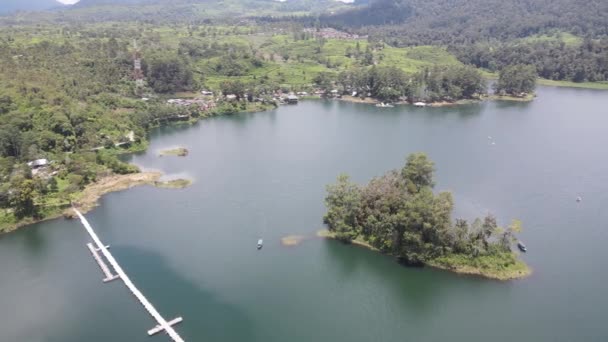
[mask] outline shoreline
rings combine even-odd
[[[192,184],[192,180],[181,179],[162,181],[158,180],[164,175],[160,172],[139,172],[125,175],[115,174],[103,177],[97,181],[89,184],[72,200],[73,205],[77,207],[84,215],[100,205],[99,200],[104,196],[110,193],[124,191],[138,186],[149,185],[161,189],[184,189]],[[39,219],[28,217],[8,226],[0,231],[0,235],[8,234],[31,225],[38,223],[56,219],[63,217],[68,219],[72,219],[76,217],[70,205],[59,205],[44,217]]]
[[[462,275],[475,276],[493,280],[506,281],[521,279],[525,278],[531,275],[532,271],[530,267],[518,258],[514,267],[514,269],[508,271],[502,270],[489,270],[464,264],[459,264],[447,265],[441,262],[448,257],[431,260],[426,262],[425,261],[424,266],[451,272]],[[368,249],[375,252],[385,255],[391,255],[382,252],[359,237],[350,242],[349,244]],[[339,241],[335,236],[335,234],[326,229],[317,231],[316,236],[321,238]]]
[[[73,204],[84,214],[90,211],[99,205],[99,199],[103,196],[109,193],[123,191],[137,186],[146,185],[154,185],[163,174],[159,172],[141,172],[132,174],[120,175],[114,175],[108,176],[86,186],[79,198],[73,200]],[[69,218],[75,217],[74,213],[71,208],[67,208],[63,213],[64,217]]]
[[[75,195],[75,198],[70,201],[79,207],[80,211],[85,214],[99,205],[98,200],[104,195],[113,192],[123,191],[137,186],[146,185],[151,185],[157,188],[170,189],[182,189],[192,185],[192,180],[182,179],[164,181],[160,181],[162,174],[161,172],[139,172],[130,174],[112,174],[101,178],[93,183],[87,184],[83,190]],[[68,218],[76,217],[70,205],[64,203],[47,209],[42,218],[27,217],[8,222],[1,220],[6,220],[6,214],[12,215],[9,210],[5,210],[4,213],[0,212],[0,236],[14,232],[18,230],[34,224],[63,217]],[[238,113],[255,113],[270,110],[272,106],[253,106],[237,112]],[[136,149],[122,152],[121,154],[125,154],[148,151],[148,142],[146,141],[143,145],[139,145]],[[201,116],[185,123],[191,124],[216,115]],[[168,123],[165,125],[180,124],[184,124],[181,122]],[[227,113],[222,115],[234,114],[232,113]]]
[[[124,191],[133,187],[144,185],[153,185],[163,174],[159,172],[141,172],[137,173],[121,175],[116,174],[103,177],[97,181],[87,185],[72,201],[81,211],[84,214],[90,211],[99,205],[99,199],[105,195],[114,192]],[[65,204],[54,207],[46,216],[38,219],[29,217],[7,225],[4,229],[0,231],[0,235],[11,233],[28,226],[34,224],[63,217],[68,218],[74,218],[75,214],[69,205]]]
[[[538,85],[558,87],[573,88],[587,89],[604,90],[608,90],[608,81],[590,82],[576,82],[564,80],[554,80],[542,78],[538,77],[537,80]],[[483,76],[486,80],[495,81],[498,79],[498,73],[494,72],[484,71],[481,69],[483,72]]]
[[[529,94],[523,97],[519,97],[506,95],[499,95],[492,94],[488,95],[485,95],[478,99],[460,99],[452,102],[448,101],[425,102],[425,107],[448,107],[465,105],[476,104],[486,101],[503,101],[526,102],[531,102],[536,98],[536,94]],[[336,100],[352,103],[367,104],[372,104],[374,105],[382,102],[374,98],[368,97],[364,99],[347,95],[344,95]],[[414,104],[406,101],[400,101],[393,103],[396,105],[401,105],[414,106]]]
[[[440,264],[433,260],[434,261],[430,261],[425,265],[433,268],[458,274],[463,275],[480,277],[486,279],[502,281],[508,281],[522,279],[529,277],[532,273],[532,269],[526,264],[520,260],[517,261],[522,265],[526,267],[520,271],[514,271],[507,274],[497,273],[490,273],[471,266],[465,265],[452,266],[452,267]]]
[[[572,88],[588,89],[601,90],[608,90],[608,82],[604,81],[605,82],[580,82],[580,83],[569,81],[560,81],[545,79],[538,79],[538,84],[546,86],[550,86]]]
[[[509,95],[499,95],[495,94],[489,95],[483,98],[483,100],[494,101],[503,101],[524,102],[531,102],[538,96],[534,93],[530,94],[526,94],[526,95],[521,97],[517,96]]]

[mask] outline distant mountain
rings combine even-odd
[[[55,0],[0,0],[0,14],[7,14],[15,11],[24,10],[44,10],[65,6],[59,2]]]
[[[198,4],[221,3],[223,0],[80,0],[76,5],[76,7],[86,7],[102,5],[123,5],[146,4],[165,4],[169,5],[174,4]],[[245,3],[248,2],[282,2],[294,4],[309,4],[317,2],[322,3],[327,2],[322,0],[241,0]],[[368,0],[329,0],[330,3],[332,1],[346,3],[367,3]]]
[[[111,5],[116,4],[125,5],[142,4],[146,4],[162,2],[162,0],[81,0],[73,6],[78,7],[88,7],[102,5]]]
[[[62,20],[78,20],[90,22],[113,21],[135,21],[140,20],[160,22],[198,22],[208,20],[222,20],[226,22],[236,22],[244,18],[250,18],[262,15],[275,18],[291,16],[293,14],[315,16],[325,13],[337,13],[357,6],[336,0],[288,0],[284,1],[270,0],[79,0],[81,1],[62,13]]]
[[[200,4],[221,3],[223,0],[81,0],[73,7],[89,7],[103,5],[148,5],[152,4],[169,5]],[[253,0],[243,0],[243,2],[251,1]],[[275,1],[273,0],[261,0],[264,1]]]

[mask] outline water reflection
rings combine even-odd
[[[47,254],[47,247],[48,249],[47,240],[48,236],[41,232],[42,226],[38,225],[31,228],[31,231],[27,234],[23,234],[24,244],[25,247],[28,251],[30,256],[37,257],[43,256]]]
[[[363,249],[359,247],[345,244],[332,240],[324,240],[324,246],[335,269],[340,271],[340,276],[347,282],[356,281],[363,275],[371,275],[375,276],[374,284],[379,284],[388,291],[385,295],[389,296],[404,314],[408,313],[413,315],[430,314],[439,302],[445,290],[449,290],[459,279],[450,279],[450,284],[445,279],[449,275],[433,272],[427,268],[401,266],[399,269],[394,266],[398,264],[394,258]],[[470,281],[472,280],[460,279],[460,281]]]
[[[124,260],[123,265],[143,293],[148,295],[150,299],[167,320],[180,315],[185,320],[175,328],[187,341],[234,341],[255,340],[256,332],[247,314],[237,307],[225,301],[211,289],[205,288],[202,282],[194,282],[184,277],[182,273],[175,270],[167,263],[164,257],[152,251],[131,246],[122,246],[112,249],[119,260]],[[133,305],[140,305],[134,300]]]
[[[494,104],[497,109],[524,109],[530,107],[533,103],[533,101],[515,101],[501,100],[497,100],[499,101],[494,101]]]

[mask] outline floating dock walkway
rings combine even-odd
[[[107,282],[119,278],[123,281],[125,285],[139,301],[147,311],[156,321],[158,324],[147,332],[151,336],[159,332],[164,331],[176,342],[185,342],[175,330],[172,326],[183,321],[182,317],[178,317],[170,321],[166,321],[147,299],[136,287],[108,250],[108,246],[104,245],[94,231],[84,216],[75,208],[73,208],[85,228],[93,240],[94,244],[88,243],[87,246],[106,278],[102,281]],[[115,271],[117,275],[113,275],[110,269],[103,260],[102,255],[107,260]],[[102,252],[100,256],[98,252]]]
[[[108,282],[114,280],[118,278],[118,275],[113,275],[108,267],[103,261],[97,252],[99,251],[95,249],[91,243],[87,243],[87,247],[88,247],[91,253],[106,277],[103,281],[104,282]]]

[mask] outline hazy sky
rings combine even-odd
[[[80,0],[56,0],[58,1],[65,4],[73,4],[78,2]],[[346,3],[350,3],[354,1],[355,0],[338,0]]]

